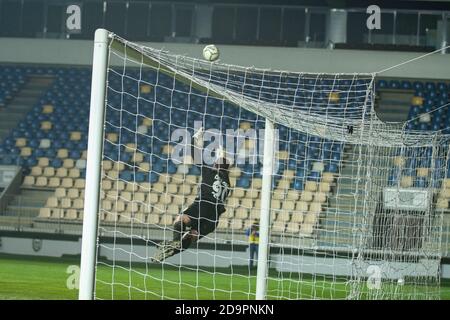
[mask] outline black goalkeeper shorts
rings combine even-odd
[[[199,238],[200,238],[214,231],[218,223],[219,218],[222,213],[226,211],[223,205],[214,204],[206,201],[198,201],[196,200],[186,209],[181,213],[188,215],[191,220],[191,228],[195,230],[199,233]]]

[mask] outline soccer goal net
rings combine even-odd
[[[407,124],[385,123],[379,120],[375,112],[375,74],[318,74],[268,70],[208,62],[131,43],[101,29],[96,34],[94,58],[80,289],[80,298],[120,299],[439,299],[442,213],[436,199],[447,173],[448,143],[446,136],[433,132],[407,130]],[[194,201],[202,187],[205,169],[213,163],[219,147],[223,148],[231,165],[229,169],[229,193],[222,198],[226,210],[211,221],[215,227],[187,249],[158,263],[151,259],[161,245],[173,239],[175,221]],[[199,128],[204,128],[201,162],[192,153],[193,137]],[[199,209],[199,215],[210,216],[211,212]]]

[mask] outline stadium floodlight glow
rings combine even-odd
[[[289,72],[230,65],[191,58],[129,42],[100,28],[95,37],[80,281],[79,299],[438,299],[440,295],[440,266],[443,211],[437,207],[435,199],[443,187],[448,165],[448,137],[437,132],[406,130],[408,123],[383,123],[375,113],[375,73],[327,74]],[[194,155],[178,154],[179,150],[190,150],[192,136],[205,138],[221,147],[219,153],[211,153],[211,159],[228,158],[230,185],[217,178],[211,186],[217,200],[225,199],[225,211],[211,220],[210,211],[207,218],[212,227],[199,242],[189,242],[190,247],[183,247],[186,234],[191,236],[192,224],[173,223],[195,201],[204,171],[219,170],[215,163],[196,162]],[[248,241],[256,241],[255,226],[259,226],[259,254],[256,273],[249,266]],[[175,240],[175,232],[182,233],[181,240]],[[235,139],[228,139],[235,133],[243,135]]]

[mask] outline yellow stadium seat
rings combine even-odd
[[[27,143],[27,142],[26,138],[17,138],[16,141],[15,146],[18,147],[25,147]]]
[[[339,92],[329,92],[329,96],[328,97],[330,102],[335,103],[339,102],[339,98],[340,98]]]
[[[103,160],[102,163],[102,169],[106,171],[112,170],[113,166],[113,165],[112,161],[108,160]]]
[[[68,157],[68,150],[64,148],[57,150],[57,157],[61,159],[64,159]]]
[[[67,188],[72,188],[73,186],[73,179],[71,178],[63,178],[61,182],[61,186]]]
[[[229,220],[225,218],[223,218],[221,217],[218,222],[217,229],[222,230],[228,229],[229,224]]]
[[[292,200],[297,201],[300,197],[300,192],[296,190],[288,190],[286,195],[286,199],[288,200]]]
[[[448,199],[440,198],[439,197],[436,203],[436,208],[439,209],[448,209],[449,207],[449,203]]]
[[[284,151],[279,151],[276,153],[276,157],[281,160],[287,160],[289,158],[289,154],[288,151],[282,150]]]
[[[151,189],[153,193],[154,192],[159,193],[163,193],[165,189],[165,184],[159,182],[154,184],[153,184]]]
[[[83,179],[77,178],[79,179],[75,179],[74,185],[73,183],[74,188],[81,189],[83,191],[85,187],[86,183],[86,181],[87,180]]]
[[[152,126],[152,119],[150,118],[144,118],[142,122],[142,124],[149,127]]]
[[[126,185],[125,190],[133,193],[136,192],[138,192],[139,188],[139,184],[135,182],[126,182]]]
[[[394,161],[393,161],[395,166],[399,167],[403,167],[405,164],[405,158],[401,156],[396,156],[395,158],[394,156]]]
[[[313,181],[306,181],[305,184],[305,190],[308,191],[315,192],[317,189],[317,183]]]
[[[38,217],[40,218],[44,218],[47,219],[51,217],[51,209],[46,207],[42,208],[40,208]]]
[[[271,209],[273,209],[277,210],[281,208],[281,202],[279,200],[273,199],[271,201]]]
[[[122,191],[121,193],[120,191],[120,196],[121,200],[127,201],[131,201],[132,200],[132,196],[131,192],[126,191]]]
[[[260,217],[260,209],[252,209],[250,210],[249,219],[252,221],[256,220],[254,219],[259,219]]]
[[[151,184],[148,182],[143,182],[137,185],[139,186],[138,191],[141,192],[148,193],[151,189]]]
[[[158,194],[152,193],[151,192],[148,196],[147,201],[151,204],[155,204],[159,203],[159,198]]]
[[[303,220],[304,216],[302,212],[294,212],[292,215],[291,220],[294,224],[294,222],[298,224],[303,222]]]
[[[109,200],[102,200],[101,205],[101,209],[107,211],[112,211],[113,206],[111,201]]]
[[[162,194],[160,198],[160,203],[167,205],[172,203],[172,196],[168,194]]]
[[[171,226],[173,223],[174,216],[172,215],[166,214],[162,214],[160,220],[160,225],[167,226]]]
[[[106,140],[108,140],[110,142],[117,143],[118,141],[118,134],[114,133],[107,133],[106,136]]]
[[[56,188],[55,191],[55,197],[59,198],[63,198],[66,197],[66,189],[64,188]]]
[[[286,201],[282,202],[282,209],[288,211],[293,211],[295,208],[295,202],[293,201]]]
[[[325,192],[326,193],[330,192],[331,189],[330,184],[329,182],[320,182],[318,186],[318,190],[321,192]]]
[[[409,176],[402,176],[400,180],[400,186],[403,188],[408,188],[413,186],[413,177]]]
[[[251,188],[254,189],[258,190],[262,188],[262,179],[260,178],[254,178],[252,179]]]
[[[53,105],[47,104],[42,106],[42,113],[44,114],[48,114],[53,113],[54,108]]]
[[[144,160],[144,156],[142,153],[138,152],[137,152],[132,155],[132,159],[131,161],[135,163],[140,163]]]
[[[46,149],[50,147],[51,145],[51,140],[47,139],[41,139],[39,146],[39,148],[44,149]]]
[[[48,183],[48,181],[47,177],[40,176],[42,177],[37,177],[36,182],[35,180],[35,185],[38,187],[47,187]]]
[[[302,234],[308,236],[312,234],[313,232],[313,226],[311,224],[307,223],[302,223],[300,227],[300,234]]]
[[[117,200],[117,202],[116,200],[114,204],[113,202],[113,211],[119,212],[117,213],[124,212],[126,209],[126,204],[125,202],[121,200]]]
[[[25,147],[21,148],[21,150],[20,155],[23,157],[27,157],[31,156],[32,152],[32,149],[29,147]]]
[[[240,177],[241,173],[241,169],[238,167],[233,167],[229,170],[230,176],[231,177]]]
[[[43,172],[43,176],[48,177],[53,177],[55,174],[55,169],[52,167],[46,167],[48,168],[44,168]]]
[[[440,190],[439,197],[445,199],[449,199],[450,197],[450,188],[444,188]]]
[[[147,215],[147,223],[152,224],[159,224],[160,216],[159,214],[152,214],[154,213]]]
[[[147,173],[151,171],[151,167],[150,163],[146,162],[140,162],[138,166],[138,171]]]
[[[183,184],[179,186],[179,193],[183,195],[190,195],[192,192],[192,188],[191,186],[186,184]]]
[[[115,181],[113,184],[113,188],[111,189],[116,190],[120,191],[125,190],[125,182],[123,181]]]
[[[58,208],[54,208],[52,209],[51,210],[51,218],[54,219],[63,219],[65,216],[65,211],[62,209]]]
[[[271,227],[272,232],[277,233],[284,233],[286,224],[282,221],[274,221],[272,224],[272,229]]]
[[[84,207],[84,200],[82,199],[74,199],[72,205],[74,209],[83,209]]]
[[[308,203],[304,201],[298,201],[300,202],[296,202],[296,208],[295,208],[297,212],[302,212],[304,213],[308,211]]]
[[[177,194],[178,190],[178,186],[175,184],[169,183],[166,188],[167,192],[167,193],[172,194]]]
[[[35,177],[31,176],[27,176],[24,178],[23,185],[26,186],[31,186],[35,185]]]
[[[71,189],[67,189],[67,197],[72,199],[79,198],[80,194],[79,190],[75,188],[69,188]]]
[[[230,228],[233,230],[241,230],[243,227],[243,223],[241,219],[240,219],[235,218],[231,220],[230,224]]]
[[[81,132],[77,131],[74,131],[70,133],[70,140],[75,141],[77,141],[81,140]]]
[[[251,129],[251,127],[252,127],[250,122],[249,122],[244,121],[240,122],[239,128],[245,130]]]
[[[313,197],[313,193],[310,191],[309,191],[306,190],[301,192],[300,200],[303,201],[308,202],[312,201]]]
[[[58,177],[63,178],[68,176],[68,172],[66,168],[61,167],[56,170],[56,177]]]
[[[43,172],[42,168],[38,166],[34,166],[36,167],[32,167],[30,174],[32,176],[41,176]]]
[[[283,179],[279,181],[278,185],[278,189],[283,190],[288,190],[290,187],[290,181],[288,180]]]
[[[51,130],[52,128],[52,123],[49,121],[44,121],[42,122],[41,123],[41,130]]]
[[[234,188],[232,192],[232,196],[238,198],[243,198],[245,194],[245,190],[241,188]]]
[[[287,211],[282,211],[277,215],[277,219],[275,220],[280,221],[286,222],[290,221],[290,213]]]
[[[68,198],[62,198],[61,201],[61,208],[66,209],[71,208],[72,206],[72,200]]]
[[[412,96],[412,105],[419,106],[421,106],[423,103],[423,97],[418,96],[414,96],[413,98]]]
[[[316,213],[310,212],[305,215],[303,223],[306,224],[308,224],[315,225],[318,219],[318,215]]]
[[[73,168],[69,170],[69,177],[72,178],[76,179],[80,177],[80,170],[76,168]]]
[[[104,180],[106,179],[102,180],[101,186],[102,190],[107,191],[112,189],[112,184],[111,180]]]
[[[281,190],[277,189],[273,191],[272,199],[278,200],[282,200],[285,199],[285,195],[286,195],[284,191],[285,190]]]
[[[251,199],[255,199],[259,198],[259,191],[251,188],[252,189],[247,190],[246,193],[245,197]]]
[[[66,212],[66,213],[64,218],[70,220],[74,220],[78,219],[78,211],[75,209],[68,209]]]
[[[59,205],[58,198],[54,197],[49,197],[46,202],[46,207],[53,208],[57,208]]]
[[[140,92],[144,94],[147,94],[151,92],[152,91],[152,87],[150,85],[146,84],[142,85],[140,87]]]
[[[83,150],[85,151],[82,151],[82,154],[80,159],[82,159],[86,160],[87,158],[87,150]]]
[[[321,192],[318,192],[314,193],[314,201],[317,202],[322,203],[326,202],[326,198],[327,198],[325,193]]]
[[[64,159],[63,163],[63,167],[67,169],[70,169],[74,167],[75,165],[75,163],[73,159],[67,158],[68,159]]]
[[[38,158],[38,166],[41,167],[45,168],[45,167],[49,166],[49,159],[45,157],[40,157],[42,158]]]
[[[334,174],[330,172],[323,172],[322,175],[321,181],[323,182],[332,183],[334,182]]]
[[[427,168],[417,168],[417,176],[420,177],[428,177],[429,173],[429,169]]]
[[[48,187],[52,188],[56,188],[60,186],[60,182],[61,184],[60,178],[56,177],[51,177],[48,182]]]
[[[166,145],[164,145],[162,151],[163,154],[170,155],[173,151],[173,146],[168,144]]]
[[[239,209],[238,207],[236,211],[235,212],[235,218],[242,219],[247,219],[248,217],[249,210],[247,208],[241,207]]]
[[[309,207],[309,212],[318,214],[319,213],[322,211],[322,204],[318,202],[312,202]]]
[[[288,224],[287,222],[286,231],[284,232],[290,233],[294,233],[292,234],[298,233],[300,228],[299,223],[295,222],[289,222]]]

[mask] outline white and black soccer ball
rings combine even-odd
[[[219,57],[220,54],[218,49],[215,45],[211,44],[206,46],[205,46],[203,50],[203,55],[204,59],[211,62],[216,61]]]

